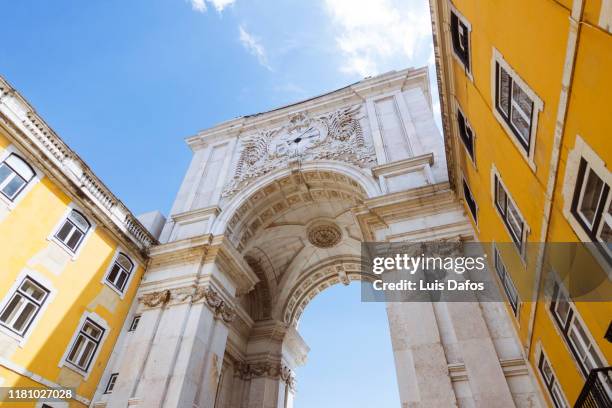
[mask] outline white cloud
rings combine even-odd
[[[336,44],[344,58],[344,64],[340,67],[343,72],[364,76],[377,74],[386,69],[393,61],[397,62],[399,57],[405,60],[404,66],[410,65],[410,60],[415,57],[415,52],[423,39],[428,39],[431,34],[429,11],[426,0],[324,0],[329,15],[336,30]]]
[[[244,48],[257,58],[258,62],[263,66],[272,72],[272,69],[269,64],[267,58],[266,52],[264,47],[260,42],[258,38],[247,32],[245,28],[240,24],[239,29],[240,34],[239,38]]]
[[[220,13],[228,6],[232,5],[236,0],[190,0],[191,5],[193,10],[203,13],[207,10],[207,1],[211,5]]]
[[[193,10],[200,12],[205,12],[207,8],[204,0],[190,0],[191,4]]]

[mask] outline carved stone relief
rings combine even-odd
[[[366,145],[358,115],[361,109],[361,104],[339,110],[313,119],[301,112],[290,116],[288,123],[280,127],[257,132],[246,136],[241,139],[243,149],[237,164],[234,176],[223,189],[222,197],[230,197],[257,178],[270,172],[275,169],[285,167],[290,161],[321,160],[335,160],[347,162],[363,168],[376,163],[374,147]]]
[[[144,295],[139,298],[140,302],[149,308],[162,307],[167,304],[173,303],[181,303],[188,302],[195,303],[203,299],[209,308],[213,311],[215,318],[220,319],[227,323],[233,322],[235,315],[234,309],[225,302],[216,291],[209,287],[198,286],[196,287],[185,287],[149,293]]]
[[[338,226],[330,222],[320,222],[314,224],[308,228],[307,233],[308,239],[310,243],[319,248],[331,248],[338,244],[342,238],[342,232]]]
[[[265,377],[274,379],[278,379],[288,385],[291,389],[295,389],[295,376],[291,369],[280,363],[263,362],[251,363],[238,362],[236,363],[234,372],[236,376],[243,380],[250,380],[254,378]]]

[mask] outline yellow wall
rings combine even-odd
[[[475,133],[475,164],[471,161],[461,141],[456,135],[460,166],[478,205],[477,235],[481,242],[511,242],[510,237],[493,204],[491,168],[495,167],[530,228],[528,242],[540,243],[546,204],[546,189],[548,181],[561,91],[561,85],[570,29],[570,18],[573,1],[514,0],[494,1],[453,0],[452,4],[471,24],[470,38],[473,80],[469,78],[460,62],[452,56],[452,79],[456,100]],[[563,185],[568,155],[579,134],[609,167],[612,162],[612,105],[609,100],[612,82],[612,35],[598,26],[602,0],[587,0],[580,24],[574,71],[569,94],[568,111],[564,128],[558,167],[551,214],[546,240],[554,242],[569,242],[580,241],[563,213]],[[534,172],[505,131],[493,114],[494,106],[491,89],[493,83],[491,59],[493,46],[544,103],[538,117],[534,159],[536,168]],[[529,357],[537,373],[537,348],[541,345],[545,350],[568,400],[571,405],[583,387],[584,379],[566,344],[552,320],[546,304],[543,300],[537,305],[531,301],[523,303],[518,321],[513,316],[520,339],[530,350]],[[575,306],[608,362],[612,361],[612,345],[603,338],[612,317],[612,302],[580,302]],[[511,249],[501,254],[521,294],[531,293],[536,284],[536,251],[529,251],[526,266]],[[532,334],[529,329],[532,312],[536,314]],[[602,290],[606,295],[612,291],[609,280]],[[455,111],[449,110],[453,124],[456,120]],[[549,396],[544,388],[542,394]]]
[[[26,343],[20,348],[0,332],[0,353],[2,357],[52,382],[76,388],[78,394],[88,399],[92,398],[114,344],[120,332],[143,271],[142,263],[132,255],[132,260],[140,265],[131,281],[124,299],[103,283],[103,279],[117,248],[117,242],[104,227],[83,208],[85,216],[97,224],[95,230],[84,242],[76,260],[69,259],[58,271],[49,266],[49,257],[66,260],[66,253],[55,243],[47,239],[67,211],[67,206],[72,200],[48,177],[43,177],[17,204],[0,223],[0,236],[2,240],[0,247],[0,298],[4,298],[24,268],[36,271],[51,283],[56,292],[55,297],[47,301],[48,305],[34,327],[30,328]],[[94,363],[87,380],[67,367],[59,368],[58,364],[78,327],[80,319],[86,311],[95,313],[104,319],[111,328]],[[0,366],[0,382],[3,387],[40,386],[28,379]],[[10,143],[4,135],[0,134],[0,152]],[[82,404],[73,402],[77,407]]]

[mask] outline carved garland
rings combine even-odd
[[[244,380],[250,380],[256,378],[265,377],[274,379],[278,379],[288,385],[291,389],[295,389],[295,377],[291,369],[283,364],[279,363],[277,364],[266,362],[250,363],[238,362],[235,366],[235,375]]]
[[[182,303],[188,301],[195,303],[203,299],[213,312],[216,318],[228,323],[232,322],[235,318],[236,314],[232,307],[227,304],[216,291],[209,287],[200,286],[196,287],[180,288],[149,293],[142,296],[139,299],[144,305],[150,308],[161,307],[173,301],[177,303]]]

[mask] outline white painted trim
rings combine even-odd
[[[544,104],[538,96],[516,72],[512,68],[497,49],[493,46],[491,64],[491,108],[494,116],[508,135],[510,139],[533,172],[535,173],[536,169],[534,158],[535,149],[537,141],[537,128],[539,117],[539,113],[543,111]],[[533,102],[533,109],[531,123],[530,144],[529,153],[525,149],[517,139],[517,136],[497,110],[497,101],[496,96],[497,92],[496,73],[496,62],[500,65],[512,78],[530,98]]]
[[[577,182],[578,171],[581,159],[585,159],[590,169],[594,171],[601,179],[605,183],[611,188],[607,204],[612,196],[612,173],[609,169],[606,164],[599,156],[586,142],[580,135],[576,135],[574,148],[568,154],[562,188],[563,202],[563,214],[573,230],[581,241],[587,243],[593,242],[591,238],[571,211],[572,204]],[[608,262],[600,251],[588,245],[590,252],[608,273],[609,278],[612,279],[611,271]]]
[[[534,368],[541,383],[541,384],[545,390],[548,397],[548,400],[552,401],[552,397],[548,388],[546,385],[546,380],[543,376],[540,370],[539,365],[539,361],[542,354],[545,360],[547,361],[555,380],[559,386],[560,392],[561,390],[561,395],[564,399],[565,404],[569,407],[572,407],[568,402],[567,398],[559,381],[559,378],[553,366],[551,361],[548,356],[543,347],[540,340],[537,341],[535,353],[536,359]]]
[[[453,98],[451,103],[453,104],[455,109],[453,118],[451,118],[451,126],[454,127],[454,132],[457,137],[459,142],[463,147],[473,166],[477,172],[478,168],[476,161],[476,140],[477,136],[472,125],[471,124],[456,98]],[[472,136],[473,140],[472,144],[473,152],[473,157],[469,152],[464,142],[461,138],[460,134],[460,130],[458,126],[457,112],[461,113],[467,126],[469,127],[472,132]]]
[[[70,340],[58,365],[60,368],[65,367],[83,376],[86,382],[92,371],[96,361],[103,347],[104,342],[109,334],[111,328],[105,320],[94,312],[85,312],[81,317],[79,322]],[[69,354],[87,318],[90,319],[104,329],[104,332],[101,337],[96,350],[89,364],[89,367],[87,371],[83,370],[71,363],[67,361],[68,354]]]
[[[478,203],[477,203],[473,193],[471,190],[470,186],[463,172],[461,174],[462,183],[464,183],[467,187],[469,192],[476,207],[476,215],[474,219],[474,217],[469,210],[469,205],[468,207],[468,211],[470,214],[470,216],[475,224],[476,230],[479,230],[478,217],[478,212],[479,208]],[[467,207],[467,198],[465,197],[465,193],[463,189],[463,184],[461,187],[462,196],[466,202],[465,204]]]
[[[42,286],[49,292],[46,298],[32,322],[31,322],[27,331],[21,336],[0,324],[0,332],[15,340],[20,348],[23,348],[44,313],[57,294],[57,290],[48,279],[38,272],[28,268],[24,268],[13,283],[8,292],[5,293],[0,305],[0,311],[2,311],[25,278],[30,277]]]
[[[491,196],[493,208],[500,218],[503,225],[507,232],[510,236],[511,242],[515,244],[514,240],[512,238],[512,233],[507,225],[503,214],[500,213],[496,202],[495,179],[496,177],[504,189],[508,200],[512,203],[522,220],[523,224],[523,228],[521,240],[521,248],[516,248],[523,263],[526,264],[527,260],[527,252],[526,250],[528,237],[531,231],[527,222],[518,205],[510,193],[495,165],[492,163],[491,172],[491,178],[490,182],[491,188]]]
[[[601,351],[597,342],[590,332],[589,327],[585,322],[578,310],[577,306],[570,296],[568,291],[558,274],[551,268],[549,272],[551,275],[554,282],[559,286],[559,290],[563,293],[569,304],[570,309],[573,313],[570,323],[570,328],[574,319],[577,319],[591,343],[593,348],[604,365],[605,366],[609,365],[605,356]],[[568,343],[569,341],[563,333],[557,322],[556,317],[551,310],[551,305],[553,301],[552,297],[547,297],[545,304],[545,309],[547,314],[553,325],[557,335],[563,342],[567,352],[576,366],[577,370],[582,377],[586,379],[582,371],[580,362],[575,357]]]
[[[44,178],[44,173],[40,171],[37,167],[28,160],[27,161],[27,156],[22,153],[12,144],[0,152],[0,164],[6,160],[10,154],[16,154],[32,168],[35,174],[33,178],[29,181],[19,194],[12,201],[0,193],[0,206],[5,207],[8,211],[12,211],[18,204],[38,182]]]
[[[451,3],[453,2],[449,0],[448,3],[449,10],[448,17],[449,42],[450,44],[451,53],[456,61],[463,67],[466,75],[470,80],[472,82],[474,82],[472,71],[472,64],[473,58],[471,37],[472,27],[467,18]],[[468,50],[469,66],[466,67],[464,63],[456,53],[454,47],[452,43],[451,20],[451,13],[454,13],[459,19],[468,29]]]
[[[101,281],[102,284],[107,286],[119,295],[120,299],[124,299],[125,295],[128,291],[130,285],[139,266],[140,266],[138,262],[130,253],[120,246],[118,246],[115,252],[111,261],[108,266],[104,275]],[[123,292],[118,289],[106,280],[111,271],[120,253],[122,253],[128,257],[133,264],[132,270],[124,286]]]
[[[612,34],[612,0],[602,0],[600,14],[598,23],[601,28],[611,34]]]
[[[97,225],[92,216],[91,216],[74,202],[70,202],[67,206],[61,218],[52,229],[50,235],[48,235],[47,240],[55,244],[70,255],[73,262],[77,259],[80,252],[95,229]],[[76,210],[86,217],[91,226],[81,241],[75,252],[69,249],[65,244],[55,237],[56,234],[70,214],[72,210]]]
[[[501,287],[501,290],[507,298],[508,297],[506,292],[504,283],[502,282],[496,269],[496,255],[498,253],[505,270],[506,275],[510,275],[510,279],[517,293],[517,309],[515,313],[513,309],[508,300],[508,304],[513,313],[512,313],[515,319],[516,324],[520,327],[520,313],[524,302],[521,300],[521,296],[520,291],[517,286],[507,266],[503,259],[501,252],[499,251],[497,243],[494,241],[492,242],[493,254],[493,267],[495,270],[495,274],[499,283]]]

